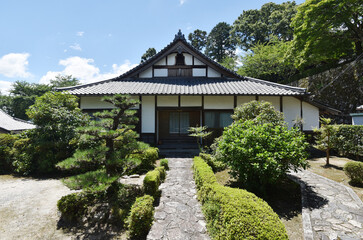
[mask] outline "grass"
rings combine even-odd
[[[301,202],[301,197],[300,186],[296,183],[289,179],[285,179],[285,180],[275,187],[269,189],[267,195],[264,199],[272,208],[276,212],[283,223],[287,231],[290,240],[291,239],[302,240],[303,238],[302,220],[301,213],[302,209]],[[234,187],[236,184],[235,180],[231,177],[228,169],[220,172],[215,173],[218,183],[222,185],[227,186]]]
[[[363,188],[355,186],[350,185],[349,183],[350,179],[346,175],[343,170],[344,165],[348,162],[354,160],[351,160],[347,158],[342,157],[332,156],[330,159],[330,165],[328,166],[325,165],[326,161],[326,157],[316,158],[312,158],[308,160],[310,166],[308,170],[319,175],[323,176],[327,178],[343,184],[353,189],[360,199],[363,201]]]

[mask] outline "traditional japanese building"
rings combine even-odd
[[[222,66],[199,51],[187,42],[183,34],[179,31],[172,42],[151,58],[118,77],[93,83],[70,87],[60,89],[80,97],[80,108],[89,113],[112,108],[109,104],[101,101],[102,96],[117,94],[129,94],[134,98],[140,100],[141,104],[136,107],[140,121],[137,130],[144,141],[148,142],[157,143],[167,139],[179,139],[187,136],[189,126],[206,125],[217,133],[232,122],[231,115],[235,107],[252,100],[261,100],[270,102],[285,115],[286,122],[291,126],[296,118],[304,119],[303,131],[310,131],[319,126],[319,111],[324,107],[309,101],[307,89],[294,87],[242,76]]]

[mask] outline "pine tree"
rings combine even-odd
[[[325,118],[321,117],[320,120],[321,125],[320,129],[314,129],[314,132],[318,133],[316,136],[316,145],[314,145],[314,147],[322,151],[326,151],[326,164],[327,166],[331,163],[329,163],[330,155],[330,151],[333,147],[333,143],[332,139],[334,136],[337,130],[336,126],[332,125],[331,124],[331,119],[329,118]]]

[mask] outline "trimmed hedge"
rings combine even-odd
[[[161,159],[160,162],[160,166],[162,166],[166,169],[164,170],[169,170],[168,161],[167,159]]]
[[[332,141],[333,141],[334,149],[339,152],[339,154],[344,156],[351,157],[358,159],[363,157],[363,125],[336,125],[337,127],[337,131]]]
[[[11,172],[13,168],[12,163],[12,149],[14,144],[17,139],[17,137],[16,135],[6,134],[0,134],[0,173],[6,173]]]
[[[150,229],[152,225],[154,212],[154,209],[153,204],[154,200],[153,196],[145,195],[142,197],[137,198],[134,204],[132,205],[129,217],[128,218],[128,228],[130,232],[130,236],[134,239],[146,236]]]
[[[62,216],[63,217],[68,221],[76,221],[83,216],[86,212],[88,206],[92,203],[95,198],[96,197],[92,194],[84,192],[80,192],[76,193],[73,193],[62,197],[57,203],[58,210],[61,212]]]
[[[225,170],[227,168],[226,164],[222,162],[215,159],[215,157],[209,154],[204,153],[200,153],[199,156],[212,168],[213,172],[217,172]]]
[[[351,183],[357,185],[363,185],[363,163],[361,162],[353,162],[353,161],[345,164],[344,169],[345,174],[351,179]]]
[[[165,181],[166,175],[165,167],[161,166],[162,167],[157,167],[155,170],[159,171],[160,175],[160,181],[163,182]]]
[[[253,194],[244,190],[240,189],[226,187],[218,184],[214,174],[210,166],[199,157],[195,157],[193,167],[195,180],[198,190],[198,199],[203,203],[203,211],[207,220],[208,231],[214,239],[288,239],[285,227],[276,214],[267,203]]]
[[[159,194],[159,189],[158,191],[159,186],[161,183],[161,175],[159,170],[156,169],[148,172],[147,173],[143,181],[144,191],[147,194],[152,196],[156,198]]]

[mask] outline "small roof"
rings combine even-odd
[[[24,120],[23,120],[16,118],[13,117],[9,115],[2,110],[0,108],[0,128],[5,130],[9,132],[14,131],[20,131],[25,130],[32,129],[36,127],[34,124],[29,123]]]
[[[363,105],[361,105],[357,107],[356,110],[359,112],[363,111]]]

